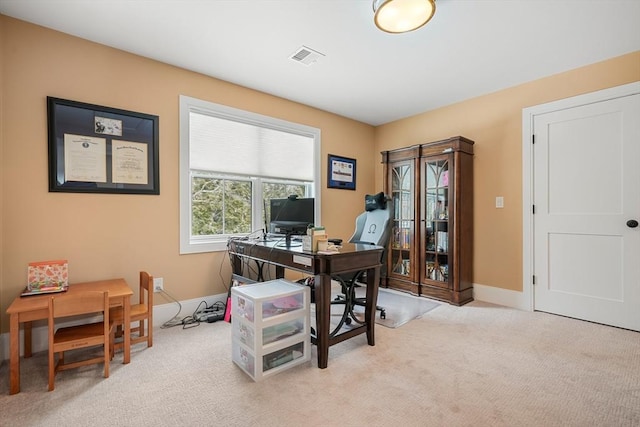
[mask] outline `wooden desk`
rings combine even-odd
[[[243,275],[243,258],[275,265],[277,278],[283,278],[285,268],[303,272],[315,276],[316,333],[311,342],[317,346],[318,368],[326,368],[328,364],[328,352],[330,346],[366,332],[368,345],[375,346],[374,329],[382,251],[383,247],[359,244],[345,244],[339,253],[327,255],[304,251],[299,247],[278,247],[276,243],[246,240],[230,240],[228,246],[229,252],[232,256],[234,274]],[[365,317],[365,323],[342,333],[331,336],[330,326],[331,306],[331,276],[361,270],[367,270],[367,279]]]
[[[10,315],[10,395],[20,392],[20,358],[19,331],[20,323],[24,323],[24,357],[31,357],[32,347],[32,322],[36,320],[48,319],[48,301],[50,297],[63,294],[47,294],[34,296],[17,297],[8,308],[6,313]],[[78,294],[87,291],[108,291],[111,305],[122,305],[124,309],[124,325],[130,325],[130,298],[134,293],[123,278],[73,284],[69,284],[69,289],[64,294]],[[124,364],[130,363],[130,327],[124,327]]]

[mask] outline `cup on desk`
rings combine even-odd
[[[322,239],[324,240],[318,240],[317,245],[317,250],[320,251],[327,251],[328,249],[328,240],[326,239]]]

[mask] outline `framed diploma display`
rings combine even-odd
[[[49,158],[49,192],[79,192],[90,193],[159,194],[159,120],[158,116],[50,97],[47,97]]]
[[[356,190],[356,160],[354,159],[328,154],[328,175],[327,184],[328,188],[335,188],[352,190]]]

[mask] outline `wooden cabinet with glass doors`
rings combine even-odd
[[[382,152],[382,160],[385,165],[385,188],[393,203],[394,214],[387,260],[387,273],[382,285],[418,295],[437,299],[460,305],[473,300],[472,277],[473,217],[473,141],[459,136],[445,140]]]
[[[386,278],[383,276],[383,285],[410,292],[419,295],[419,289],[414,268],[415,258],[415,234],[418,229],[416,222],[416,206],[419,201],[417,189],[418,181],[416,173],[418,164],[417,162],[418,146],[383,152],[383,162],[386,166],[386,193],[391,199],[393,211],[390,240],[387,251],[387,261]]]

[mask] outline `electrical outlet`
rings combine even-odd
[[[154,278],[153,281],[154,292],[158,292],[163,291],[164,288],[162,287],[164,286],[163,282],[163,278]]]
[[[495,207],[498,208],[504,208],[504,197],[502,196],[497,196],[496,199]]]

